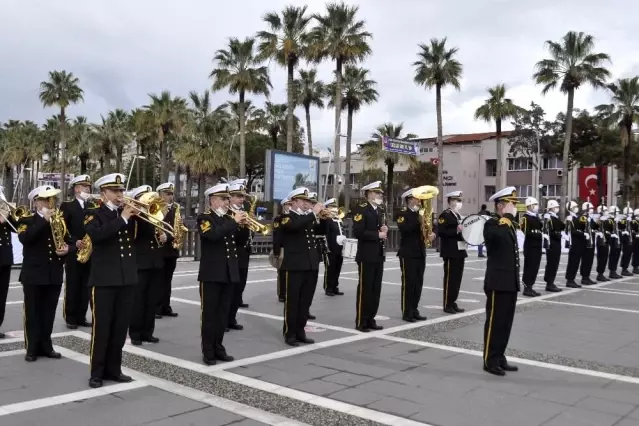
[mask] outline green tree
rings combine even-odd
[[[308,155],[314,155],[313,150],[311,126],[310,113],[311,105],[323,110],[324,106],[324,99],[327,94],[327,89],[322,81],[317,80],[317,69],[313,68],[308,70],[299,70],[299,78],[295,83],[297,90],[296,99],[296,103],[300,104],[304,107],[306,116],[306,123],[308,150]]]
[[[545,42],[551,57],[540,61],[536,65],[536,71],[533,76],[537,84],[543,85],[542,95],[558,87],[561,92],[567,94],[566,130],[563,151],[564,162],[563,167],[563,174],[561,178],[561,202],[564,206],[567,201],[568,185],[567,185],[570,144],[572,132],[573,108],[575,91],[582,86],[588,84],[595,88],[604,87],[610,72],[602,65],[611,59],[604,53],[594,53],[595,44],[593,37],[582,32],[569,31],[559,42],[549,40]]]
[[[409,169],[399,175],[400,184],[406,189],[413,188],[425,185],[435,185],[437,181],[437,166],[436,166],[430,162],[417,162],[409,167]]]
[[[270,12],[264,15],[263,19],[268,25],[270,31],[261,31],[257,33],[257,38],[261,40],[259,50],[261,59],[274,59],[280,66],[287,68],[287,133],[286,146],[287,152],[292,152],[293,148],[294,114],[296,91],[294,79],[294,70],[307,49],[308,39],[307,27],[312,17],[306,15],[307,6],[298,7],[289,5],[285,7],[280,16],[277,12]]]
[[[340,156],[340,129],[342,86],[342,69],[344,65],[351,64],[364,59],[372,53],[369,42],[372,38],[372,34],[365,30],[365,21],[357,19],[358,6],[349,6],[342,2],[327,4],[325,14],[314,14],[317,24],[310,33],[309,57],[316,62],[329,58],[335,62],[335,90],[333,96],[333,103],[335,107],[335,128],[334,151],[336,158]],[[338,185],[333,185],[333,197],[338,198]],[[340,175],[339,162],[335,162],[335,174]]]
[[[56,106],[60,108],[59,121],[59,134],[61,165],[60,174],[61,172],[60,185],[63,194],[66,188],[66,146],[65,142],[66,114],[66,110],[71,104],[75,104],[83,100],[83,91],[79,85],[79,79],[64,70],[62,71],[53,71],[49,72],[49,79],[40,83],[39,98],[44,107],[49,107]]]
[[[443,134],[441,100],[441,90],[446,86],[453,86],[455,89],[460,90],[460,81],[463,71],[463,66],[455,57],[459,49],[455,47],[448,49],[446,47],[446,38],[440,39],[434,38],[430,40],[430,44],[419,44],[418,60],[412,64],[415,68],[414,82],[418,85],[431,89],[435,87],[436,95],[437,133],[438,155],[438,177],[437,186],[441,188],[443,180]],[[443,211],[443,194],[440,190],[437,200],[437,212]]]
[[[72,157],[78,159],[80,164],[79,170],[81,174],[86,174],[89,170],[89,163],[93,149],[94,142],[96,141],[94,130],[87,120],[85,116],[78,116],[73,121],[70,131],[68,150]]]
[[[268,132],[272,142],[272,148],[276,150],[278,149],[278,140],[280,135],[285,132],[287,117],[287,104],[279,104],[266,101],[265,104],[263,120],[264,129]]]
[[[506,98],[506,86],[503,84],[499,84],[494,87],[488,89],[489,97],[485,100],[484,104],[475,110],[474,117],[476,120],[480,119],[488,123],[494,121],[496,126],[496,161],[497,165],[496,174],[497,187],[502,189],[505,185],[505,175],[503,171],[502,136],[502,121],[514,118],[522,109],[514,104],[511,99]]]
[[[261,61],[255,52],[255,38],[246,38],[243,42],[236,38],[230,38],[227,49],[218,50],[214,58],[218,66],[211,72],[210,76],[213,80],[212,91],[218,91],[225,88],[232,94],[238,94],[239,98],[240,145],[239,166],[241,179],[246,176],[246,157],[245,124],[244,114],[245,108],[245,97],[247,93],[268,95],[272,86],[270,80],[267,67],[261,65]]]

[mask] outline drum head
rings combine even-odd
[[[489,216],[479,215],[476,214],[467,216],[462,222],[462,236],[467,243],[471,245],[477,246],[483,244],[484,240],[483,233],[484,226]]]

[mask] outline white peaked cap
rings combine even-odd
[[[47,198],[51,197],[56,196],[62,191],[49,185],[44,185],[35,188],[28,194],[28,198],[31,202],[38,198]]]
[[[337,202],[335,198],[331,198],[329,199],[322,204],[326,207],[328,207],[332,205],[337,206]]]
[[[72,187],[79,184],[84,185],[91,185],[91,179],[89,175],[83,174],[84,175],[79,175],[70,180],[69,185],[71,187]]]
[[[290,192],[287,197],[290,200],[298,199],[302,199],[309,200],[310,198],[311,193],[309,192],[308,188],[304,187],[299,187]]]
[[[173,192],[174,190],[174,184],[170,182],[166,182],[157,186],[156,191],[159,192]]]
[[[123,174],[119,173],[114,173],[106,175],[100,178],[95,182],[94,186],[101,189],[103,188],[120,189],[124,190],[125,188],[124,184],[126,180],[126,178]]]
[[[371,191],[384,193],[381,185],[381,181],[376,181],[371,183],[370,183],[362,187],[361,186],[361,191]]]
[[[546,208],[549,209],[559,207],[559,203],[555,200],[548,200]]]
[[[211,196],[215,195],[218,196],[229,197],[230,195],[228,189],[228,184],[224,183],[220,183],[208,188],[205,192],[205,196]]]
[[[401,195],[401,198],[404,199],[409,198],[407,197],[412,197],[413,191],[414,188],[410,188]]]
[[[136,198],[145,193],[150,192],[152,191],[152,187],[149,185],[142,185],[138,187],[137,187],[130,191],[130,195],[132,198]]]
[[[463,194],[463,192],[459,190],[457,191],[453,191],[447,194],[445,194],[444,198],[461,198]]]
[[[539,204],[536,198],[532,197],[527,197],[525,201],[525,203],[526,207],[537,204],[537,205]]]

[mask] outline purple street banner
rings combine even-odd
[[[419,143],[417,142],[407,140],[395,139],[387,137],[382,137],[382,146],[384,151],[416,156],[419,155]]]

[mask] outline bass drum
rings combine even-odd
[[[483,231],[485,223],[491,217],[486,215],[473,214],[468,216],[464,218],[461,224],[462,226],[462,236],[465,241],[469,244],[474,246],[478,246],[484,243]]]
[[[353,259],[356,257],[357,251],[357,246],[358,240],[356,239],[351,238],[347,238],[344,240],[343,247],[343,257],[349,259]]]

